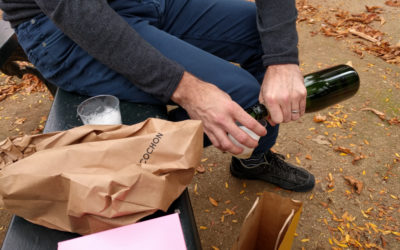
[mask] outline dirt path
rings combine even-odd
[[[378,56],[369,53],[363,45],[371,45],[371,41],[351,35],[340,39],[324,35],[336,30],[327,28],[326,17],[332,22],[338,21],[334,15],[345,16],[340,10],[346,10],[354,14],[364,13],[378,15],[369,25],[382,33],[383,40],[395,46],[400,40],[400,7],[391,7],[378,0],[356,1],[299,1],[300,11],[300,18],[306,18],[298,24],[301,67],[305,74],[333,65],[351,62],[360,75],[361,87],[356,96],[336,106],[324,110],[318,113],[327,119],[323,122],[317,123],[313,120],[315,113],[306,114],[300,121],[282,125],[279,140],[274,149],[287,157],[290,162],[300,165],[312,172],[317,180],[317,185],[311,192],[303,193],[288,192],[259,181],[244,181],[232,177],[229,172],[230,156],[222,153],[211,147],[205,149],[202,164],[205,168],[206,172],[196,174],[192,184],[189,188],[203,249],[229,249],[239,232],[241,223],[259,193],[265,190],[275,192],[304,202],[304,207],[292,249],[324,249],[348,247],[355,249],[358,243],[367,248],[400,249],[400,148],[399,144],[400,124],[395,124],[400,115],[400,64],[390,64]],[[33,93],[29,95],[20,92],[0,101],[0,139],[23,132],[28,133],[41,127],[49,110],[51,101],[47,93]],[[364,184],[360,195],[345,181],[344,176],[351,176]],[[0,238],[7,229],[9,215],[6,211],[0,209]],[[366,12],[365,5],[382,7],[374,12]],[[383,121],[372,109],[383,112],[386,117]],[[210,196],[220,204],[215,208],[209,201]],[[330,32],[324,34],[321,30],[322,26]],[[227,214],[225,209],[233,210],[234,214]],[[360,160],[354,160],[355,156],[360,156]],[[5,77],[1,77],[4,85]],[[352,16],[362,18],[366,16]]]

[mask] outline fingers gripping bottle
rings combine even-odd
[[[326,69],[305,75],[304,80],[305,86],[307,90],[306,105],[306,113],[318,111],[347,99],[355,95],[359,88],[360,84],[360,80],[357,72],[351,67],[347,65],[338,65]],[[265,120],[268,115],[268,111],[263,104],[257,103],[257,104],[245,110],[248,113],[255,119],[261,122],[265,121]],[[250,157],[254,149],[246,147],[238,142],[229,134],[229,138],[237,145],[245,149],[243,151],[240,155],[234,155],[238,158],[246,158]],[[238,126],[256,140],[260,137],[242,125]]]

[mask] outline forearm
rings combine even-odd
[[[296,29],[296,24],[297,12],[295,4],[295,0],[256,0],[257,10],[257,26],[260,34],[263,50],[264,51],[263,60],[264,66],[275,64],[298,64],[298,51],[297,47],[298,41],[298,37]]]
[[[167,102],[181,79],[183,74],[183,67],[167,58],[143,39],[135,30],[130,27],[128,23],[111,8],[105,0],[37,0],[37,3],[45,14],[69,37],[92,56],[107,66],[121,74],[142,90],[153,95],[162,101]]]

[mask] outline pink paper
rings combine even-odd
[[[156,250],[169,249],[178,250],[186,250],[186,247],[182,230],[178,214],[174,214],[168,215],[134,224],[113,229],[64,241],[58,243],[58,250],[85,250],[89,249],[104,250],[130,250],[135,249]]]

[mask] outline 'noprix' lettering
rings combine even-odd
[[[152,140],[151,142],[145,151],[145,152],[140,160],[140,163],[147,163],[147,162],[150,158],[152,153],[153,153],[156,148],[157,145],[160,141],[163,135],[162,133],[158,133]]]

